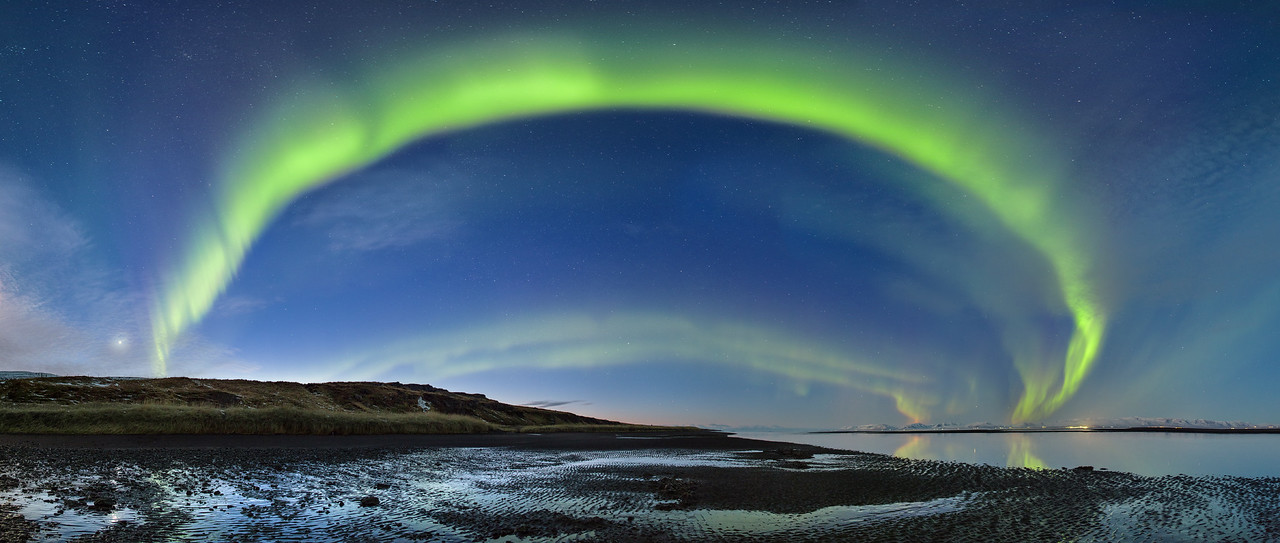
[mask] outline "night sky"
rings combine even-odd
[[[785,3],[587,2],[438,2],[0,3],[0,369],[115,376],[171,375],[301,381],[370,380],[426,383],[498,399],[635,422],[820,427],[913,422],[1017,422],[1141,416],[1279,422],[1280,273],[1280,9],[1265,2],[976,2],[789,2]]]

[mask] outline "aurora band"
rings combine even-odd
[[[435,379],[507,368],[581,368],[632,364],[649,360],[680,360],[750,369],[786,378],[803,389],[803,383],[822,382],[893,398],[897,411],[919,423],[939,401],[925,391],[937,379],[912,371],[865,362],[869,356],[822,344],[819,340],[773,326],[764,326],[707,316],[690,317],[662,312],[613,312],[605,316],[582,311],[552,311],[444,330],[420,337],[381,342],[371,351],[344,356],[328,364],[323,380],[371,380],[391,369],[408,368],[426,373]]]
[[[1044,257],[1055,274],[1061,300],[1075,325],[1060,372],[1018,366],[1024,389],[1011,418],[1016,421],[1035,419],[1053,412],[1075,393],[1095,361],[1104,336],[1107,315],[1096,291],[1088,282],[1091,260],[1083,238],[1061,218],[1060,173],[1027,131],[982,100],[962,96],[957,87],[926,79],[920,70],[885,69],[884,61],[867,62],[849,53],[834,54],[786,46],[764,47],[761,40],[700,40],[655,31],[624,37],[596,31],[570,37],[521,35],[438,48],[425,55],[378,70],[345,85],[304,84],[249,127],[223,162],[213,196],[211,217],[198,223],[177,262],[161,279],[153,307],[154,372],[163,376],[173,346],[183,332],[203,318],[235,275],[252,244],[275,217],[297,197],[425,137],[503,121],[559,113],[609,109],[683,110],[772,121],[832,133],[895,155],[978,198],[1004,226]]]

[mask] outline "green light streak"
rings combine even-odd
[[[941,452],[936,448],[928,435],[914,434],[906,434],[907,440],[893,452],[893,456],[905,458],[927,460],[942,460],[976,462],[980,459],[967,455],[967,451],[946,447]],[[1040,470],[1049,469],[1048,465],[1034,453],[1034,444],[1026,435],[1017,433],[1006,433],[1005,438],[1008,449],[1005,462],[1006,467],[1019,468],[1026,468]]]
[[[930,453],[930,441],[929,436],[922,436],[917,434],[909,435],[908,440],[896,449],[892,454],[897,457],[923,460],[932,459],[936,459],[936,457]]]
[[[233,278],[250,247],[274,217],[299,195],[373,162],[418,139],[470,127],[554,113],[620,108],[694,111],[774,121],[833,133],[894,154],[979,198],[998,220],[1042,255],[1056,274],[1062,300],[1074,319],[1075,329],[1061,372],[1061,384],[1029,381],[1012,417],[1019,421],[1052,413],[1076,392],[1095,360],[1104,335],[1107,314],[1088,280],[1090,257],[1082,237],[1069,227],[1057,188],[1061,183],[1051,158],[1017,122],[995,116],[1000,108],[956,95],[957,85],[923,79],[922,70],[885,70],[882,62],[870,62],[849,54],[761,46],[759,38],[693,42],[686,36],[647,32],[626,38],[596,32],[608,38],[566,39],[555,37],[500,39],[440,49],[388,70],[377,70],[341,89],[314,84],[293,94],[251,128],[226,161],[214,194],[214,218],[196,226],[179,262],[162,279],[152,313],[156,374],[164,374],[171,349],[183,332],[202,319]]]
[[[1006,466],[1011,467],[1020,467],[1041,470],[1048,469],[1048,466],[1034,452],[1034,447],[1031,441],[1027,436],[1020,434],[1008,434],[1007,439],[1010,448],[1006,461]]]
[[[396,342],[327,364],[327,370],[317,380],[368,380],[396,370],[409,369],[431,380],[512,368],[564,369],[615,366],[662,360],[717,365],[778,375],[794,383],[822,383],[855,389],[891,398],[901,413],[917,421],[927,417],[936,402],[927,390],[933,383],[929,378],[912,372],[884,367],[814,340],[780,330],[742,322],[693,318],[657,312],[620,313],[601,318],[583,313],[543,313],[515,320],[447,331],[420,338]]]

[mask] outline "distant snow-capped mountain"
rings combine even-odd
[[[1241,421],[1222,421],[1202,419],[1141,417],[1128,417],[1113,419],[1083,419],[1071,421],[1063,425],[1068,426],[1087,426],[1093,428],[1165,427],[1174,428],[1234,429],[1267,429],[1278,428],[1273,424],[1258,424]]]
[[[1126,417],[1110,419],[1074,419],[1063,422],[1008,424],[1000,424],[984,422],[961,425],[954,423],[943,423],[933,424],[915,423],[900,427],[887,424],[872,424],[843,427],[841,431],[866,432],[889,432],[900,431],[909,432],[932,431],[981,430],[1074,430],[1099,429],[1156,428],[1203,429],[1280,429],[1280,426],[1272,424],[1258,424],[1241,421],[1221,421],[1204,419],[1167,418],[1145,417]]]
[[[0,380],[36,378],[49,377],[56,377],[57,375],[49,373],[34,372],[26,371],[0,371]]]

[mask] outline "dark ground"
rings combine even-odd
[[[211,448],[322,449],[395,449],[433,447],[510,447],[532,450],[650,450],[656,449],[735,450],[758,448],[788,448],[815,452],[825,450],[819,447],[789,444],[734,437],[724,433],[711,431],[690,431],[686,432],[588,433],[522,433],[330,436],[296,435],[28,435],[0,434],[0,447],[14,447],[60,449],[142,449],[151,448],[174,449]]]
[[[531,541],[570,538],[581,541],[1111,541],[1115,540],[1280,541],[1280,479],[1151,477],[1085,470],[1035,470],[913,460],[697,432],[680,434],[527,434],[329,437],[297,436],[0,436],[0,542],[37,540],[116,541],[224,540],[232,541]],[[42,506],[34,522],[13,512]]]

